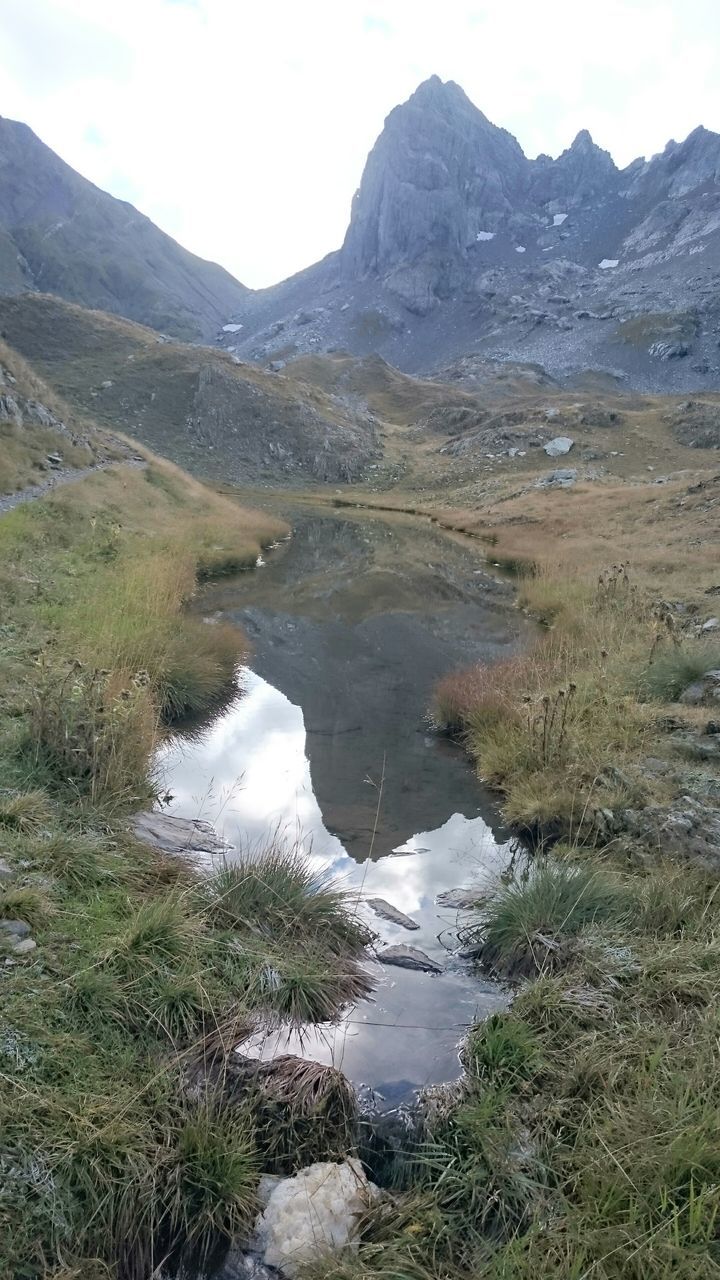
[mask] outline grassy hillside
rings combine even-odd
[[[232,357],[215,349],[164,341],[151,329],[41,295],[29,294],[0,300],[0,328],[8,342],[36,366],[51,385],[77,410],[105,425],[126,432],[196,473],[240,485],[271,481],[298,483],[319,480],[342,482],[358,478],[378,453],[375,424],[367,414],[320,388],[307,386],[301,395],[295,382],[254,366],[237,364]]]
[[[182,610],[200,579],[254,565],[261,547],[287,530],[282,522],[218,496],[172,465],[146,453],[144,467],[118,462],[0,517],[0,814],[1,1092],[0,1107],[0,1273],[9,1279],[144,1280],[159,1267],[201,1261],[229,1235],[246,1228],[257,1211],[257,1186],[261,1170],[287,1169],[346,1150],[352,1113],[348,1091],[337,1073],[317,1067],[311,1089],[296,1087],[290,1071],[232,1102],[223,1090],[227,1058],[261,1019],[325,1020],[341,1002],[368,991],[360,962],[366,938],[341,893],[318,882],[296,856],[269,851],[264,861],[203,877],[184,859],[161,856],[134,839],[126,819],[153,799],[153,747],[178,716],[207,711],[233,693],[235,666],[248,655],[244,635],[232,626],[210,625]],[[49,401],[51,393],[7,350],[2,356],[18,385]],[[30,451],[35,427],[25,425],[25,442]]]

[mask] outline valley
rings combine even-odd
[[[718,137],[704,129],[621,171],[584,130],[560,157],[530,160],[451,83],[433,77],[391,113],[367,163],[342,249],[273,289],[249,291],[73,172],[24,127],[0,119],[0,562],[0,1273],[16,1280],[689,1280],[719,1276],[717,1014],[720,997],[720,368],[717,355]],[[300,1199],[291,1238],[280,1208],[286,1194]]]

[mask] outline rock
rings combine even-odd
[[[704,622],[701,627],[701,633],[707,633],[720,629],[720,618],[716,617],[711,617]]]
[[[26,922],[19,920],[6,919],[0,921],[0,932],[8,936],[12,939],[22,939],[31,933],[30,927]]]
[[[378,960],[382,963],[437,974],[442,973],[442,966],[428,956],[422,951],[417,948],[405,945],[395,945],[386,947],[376,953]]]
[[[0,883],[12,879],[15,873],[12,867],[4,858],[0,857]]]
[[[691,682],[681,694],[678,700],[682,704],[693,706],[720,701],[720,669],[707,671],[699,680]]]
[[[621,814],[623,830],[628,833],[656,859],[659,853],[694,864],[716,873],[720,870],[720,811],[686,794],[671,806],[649,805],[641,810],[627,809]]]
[[[228,846],[210,823],[196,819],[186,819],[154,811],[146,811],[135,815],[131,820],[130,825],[133,832],[139,840],[163,852],[173,854],[222,854],[228,851]]]
[[[540,488],[561,487],[570,487],[577,481],[577,470],[572,468],[566,468],[562,469],[557,469],[536,480],[536,487]]]
[[[327,1252],[345,1248],[358,1249],[355,1232],[358,1219],[380,1194],[379,1189],[368,1181],[360,1162],[354,1158],[341,1163],[320,1162],[303,1169],[294,1177],[283,1179],[273,1190],[266,1208],[257,1221],[256,1232],[263,1249],[263,1260],[266,1265],[277,1267],[292,1280],[306,1264],[313,1262]]]
[[[367,905],[380,917],[409,930],[417,930],[419,927],[418,923],[383,898],[376,897],[366,899]]]
[[[213,1272],[214,1280],[277,1280],[279,1274],[275,1268],[270,1268],[265,1266],[260,1255],[257,1252],[231,1249],[219,1271]]]
[[[544,450],[547,455],[551,457],[556,457],[567,454],[571,450],[574,445],[574,440],[569,437],[563,436],[558,436],[544,445]]]
[[[439,906],[457,909],[470,909],[475,906],[480,895],[478,891],[474,891],[470,888],[464,888],[460,887],[441,892],[437,895],[435,901]]]
[[[663,360],[667,360],[683,358],[687,356],[689,352],[689,348],[687,344],[683,342],[674,343],[663,341],[659,341],[651,344],[648,350],[650,355]]]
[[[12,945],[12,951],[14,956],[24,955],[33,952],[37,946],[37,942],[30,937],[25,937],[20,939]]]

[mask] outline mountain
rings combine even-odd
[[[390,113],[367,161],[341,249],[277,286],[245,295],[217,339],[240,357],[280,364],[296,356],[336,348],[360,355],[377,352],[405,371],[428,373],[465,355],[538,364],[561,380],[590,367],[645,391],[705,389],[720,385],[720,136],[701,127],[648,161],[639,159],[621,171],[584,129],[559,157],[527,158],[512,135],[490,122],[457,85],[432,77]]]
[[[39,139],[27,125],[0,117],[0,294],[13,294],[34,289],[55,294],[86,306],[113,312],[191,341],[211,338],[232,310],[242,305],[247,290],[220,266],[200,259],[180,246],[131,205],[110,196],[79,175]]]

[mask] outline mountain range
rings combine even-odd
[[[377,352],[401,370],[472,383],[487,366],[509,361],[537,367],[564,383],[591,369],[617,385],[648,391],[709,390],[720,383],[720,136],[702,127],[647,161],[640,158],[622,170],[583,130],[559,157],[527,158],[513,135],[491,123],[456,84],[432,77],[391,112],[365,166],[342,247],[286,281],[267,289],[250,291],[221,269],[185,251],[128,204],[105,194],[70,169],[25,126],[0,118],[0,294],[40,291],[127,317],[184,340],[219,344],[238,360],[258,362],[276,371],[296,357],[339,350],[362,356]]]

